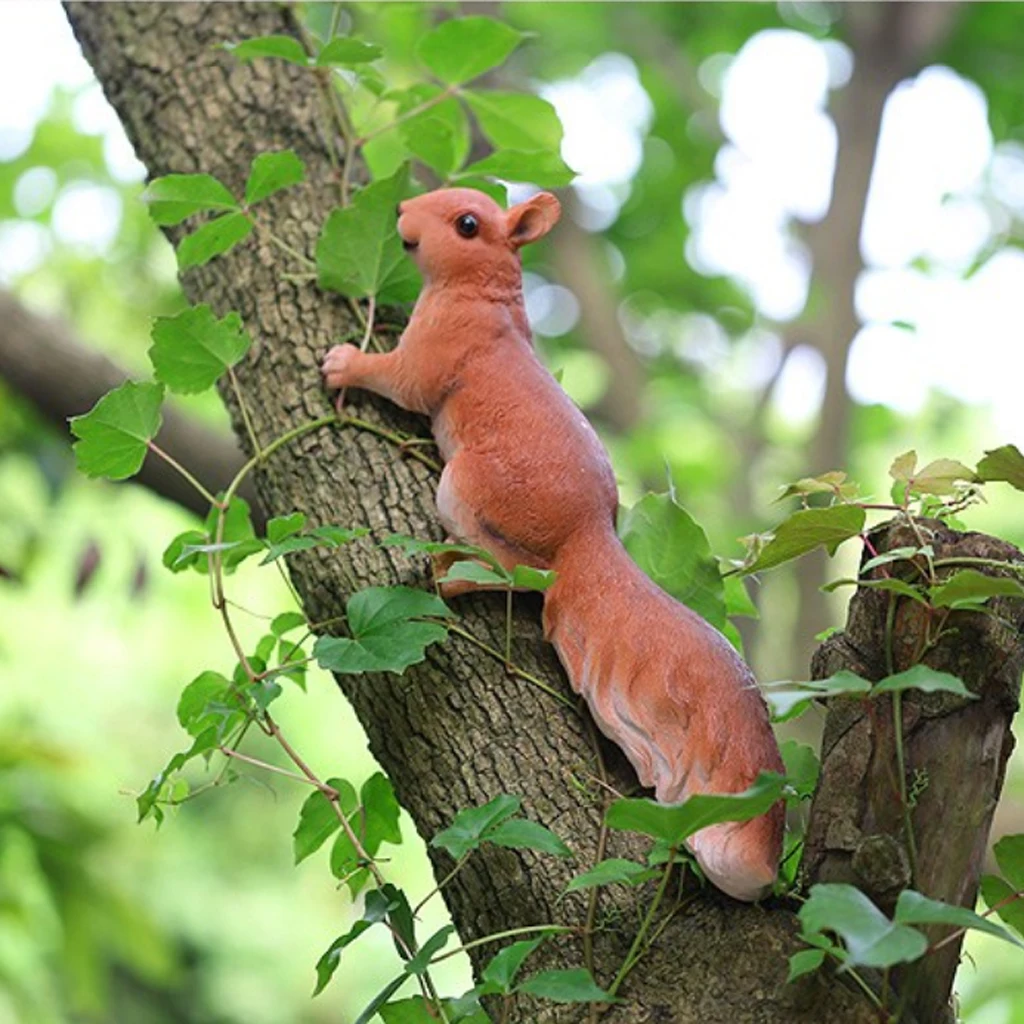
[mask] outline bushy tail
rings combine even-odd
[[[735,793],[750,787],[759,772],[784,770],[763,701],[751,672],[726,639],[706,621],[659,589],[632,561],[609,524],[580,532],[561,548],[554,565],[558,578],[545,596],[544,623],[546,636],[554,645],[576,691],[583,694],[600,729],[624,750],[644,786],[653,787],[660,803],[676,803],[695,793]],[[743,823],[726,823],[704,828],[688,842],[705,874],[719,888],[738,899],[755,900],[766,894],[775,880],[782,845],[783,808],[780,802],[764,815]]]

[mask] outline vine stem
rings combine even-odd
[[[455,865],[427,895],[423,897],[412,911],[413,917],[416,917],[428,901],[443,890],[457,875],[468,860],[470,853],[466,853],[457,861]]]
[[[672,847],[669,852],[669,857],[654,897],[647,910],[631,946],[614,980],[607,990],[610,995],[614,996],[623,982],[645,951],[641,949],[645,937],[651,925],[668,885],[674,863],[676,848]]]
[[[424,112],[436,106],[457,93],[457,87],[449,86],[433,97],[414,107],[383,125],[366,133],[354,140],[354,146],[361,147],[375,138],[410,120]]]
[[[407,451],[409,455],[435,472],[440,473],[442,469],[439,463],[415,449],[406,447],[405,440],[402,436],[394,432],[362,419],[344,414],[337,416],[340,426],[352,426],[356,428],[375,435]]]
[[[452,623],[446,623],[448,629],[490,655],[505,666],[509,673],[536,686],[565,706],[571,709],[576,709],[573,703],[534,675],[513,664],[507,662],[503,653],[475,636],[472,632]]]
[[[314,781],[306,776],[288,770],[245,754],[233,748],[220,746],[219,751],[227,757],[232,758],[301,783],[311,785],[332,800],[337,799],[339,793],[334,788],[318,781]]]
[[[189,471],[180,463],[152,441],[148,440],[147,448],[162,459],[175,470],[214,507],[218,506],[218,501],[204,485]]]
[[[961,937],[969,930],[966,926],[956,929],[947,936],[929,946],[924,955],[928,955]],[[1024,890],[1019,890],[993,905],[980,916],[986,918],[1002,908],[1024,897]]]
[[[233,367],[228,366],[228,373],[229,379],[241,412],[243,420],[254,454],[259,455],[261,451],[261,447],[255,431],[247,405],[242,396],[238,380]]]
[[[578,929],[568,926],[546,925],[536,925],[511,929],[487,935],[441,954],[430,961],[432,965],[449,958],[477,947],[504,939],[527,934],[534,934],[541,932],[553,935],[575,933]]]

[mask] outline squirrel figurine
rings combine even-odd
[[[487,549],[507,569],[519,564],[554,570],[557,578],[544,595],[543,630],[555,647],[574,689],[584,695],[600,730],[623,749],[645,787],[654,787],[658,801],[671,805],[697,793],[736,793],[749,787],[761,771],[784,771],[763,700],[749,668],[717,629],[656,586],[630,558],[616,535],[617,485],[608,456],[592,427],[536,356],[523,301],[520,248],[544,236],[560,218],[559,200],[543,191],[506,211],[487,195],[471,189],[449,187],[401,202],[397,232],[422,273],[425,284],[396,349],[371,355],[348,343],[331,348],[321,368],[328,388],[367,388],[406,409],[430,416],[435,440],[445,461],[436,498],[440,519],[454,539]],[[732,897],[751,902],[771,891],[782,848],[783,806],[779,803],[757,819],[706,826],[688,841],[707,878]]]

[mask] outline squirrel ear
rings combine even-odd
[[[513,247],[517,248],[535,241],[547,234],[559,219],[561,211],[560,203],[555,196],[547,192],[540,192],[527,200],[509,209],[506,214],[507,231],[509,240]]]

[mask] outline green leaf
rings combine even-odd
[[[366,535],[369,531],[365,528],[348,529],[330,526],[321,526],[301,535],[293,534],[286,535],[269,544],[266,555],[260,564],[267,564],[285,555],[299,551],[310,550],[319,547],[337,548],[348,542]]]
[[[154,179],[148,184],[141,197],[142,201],[148,204],[151,217],[158,225],[167,226],[177,224],[198,212],[210,210],[238,210],[239,204],[229,190],[216,178],[208,174],[174,174]]]
[[[841,696],[866,695],[871,692],[872,683],[846,670],[842,670],[825,679],[795,682],[787,681],[762,685],[762,692],[774,720],[780,722],[796,717],[805,710],[812,699],[828,699]]]
[[[270,628],[272,633],[276,636],[280,637],[293,630],[307,625],[307,621],[304,615],[299,612],[286,612],[278,615],[272,620]]]
[[[389,1003],[380,1007],[378,1011],[383,1024],[437,1024],[438,1018],[425,1001],[422,996],[414,996],[409,998]]]
[[[371,926],[385,920],[398,904],[378,889],[367,893],[364,912],[361,919],[354,924],[348,933],[336,939],[321,957],[316,966],[317,982],[313,995],[318,995],[332,978],[340,961],[341,952]]]
[[[556,580],[557,575],[554,570],[546,570],[524,565],[516,565],[513,569],[511,575],[511,584],[513,588],[542,592],[550,588]]]
[[[1024,934],[1024,899],[1019,896],[1020,889],[1016,889],[1001,878],[991,875],[984,875],[981,880],[981,891],[987,905],[1006,923],[1015,929],[1019,933]]]
[[[1006,577],[998,577],[984,574],[974,569],[964,569],[957,572],[939,585],[930,589],[931,602],[935,607],[964,608],[976,607],[992,597],[1003,596],[1020,598],[1024,597],[1024,586],[1017,579]]]
[[[232,311],[218,321],[208,305],[203,304],[185,310],[176,316],[156,318],[151,333],[153,342],[149,354],[156,378],[177,394],[194,394],[210,388],[227,369],[240,361],[249,349],[251,341],[238,313]]]
[[[501,568],[497,570],[473,560],[457,560],[451,565],[446,573],[439,582],[444,583],[466,581],[483,586],[511,587],[511,576]]]
[[[332,803],[324,793],[317,790],[305,800],[300,810],[299,821],[293,835],[293,847],[296,865],[320,848],[331,835],[340,828],[340,820]],[[347,816],[357,807],[357,798],[353,786],[344,779],[330,778],[326,783],[339,792],[338,806]]]
[[[848,578],[834,580],[822,587],[822,591],[830,593],[842,586],[853,586],[892,592],[909,598],[921,604],[928,605],[929,601],[920,590],[903,580],[896,577],[887,577],[878,579]]]
[[[457,177],[490,176],[517,182],[529,182],[542,187],[553,188],[563,187],[572,181],[576,174],[557,153],[542,151],[533,152],[503,149],[465,168]]]
[[[993,851],[998,865],[1008,882],[1019,890],[1024,890],[1024,834],[1017,834],[1004,836],[994,844]]]
[[[515,991],[560,1003],[591,1002],[610,1003],[615,1002],[615,998],[599,987],[595,982],[589,971],[584,968],[549,970],[534,975],[518,986]]]
[[[464,809],[458,812],[451,825],[434,836],[429,845],[446,850],[456,860],[480,846],[484,833],[518,812],[521,806],[520,798],[507,794],[500,794],[486,804],[479,807]]]
[[[499,993],[506,994],[510,993],[516,976],[526,959],[549,937],[542,934],[540,937],[515,942],[502,949],[494,956],[483,970],[481,978]]]
[[[1018,490],[1024,491],[1024,456],[1016,445],[1008,444],[986,452],[983,458],[978,464],[976,472],[979,479],[983,481],[1005,481]]]
[[[118,480],[133,476],[140,468],[146,456],[148,443],[159,431],[161,424],[160,408],[164,394],[163,387],[158,384],[127,382],[104,395],[88,413],[70,418],[70,431],[79,439],[73,446],[78,469],[87,476]]]
[[[727,615],[731,617],[747,617],[755,619],[760,618],[759,610],[751,598],[744,581],[740,576],[733,574],[722,578],[723,592]]]
[[[818,884],[811,887],[809,897],[798,913],[805,932],[815,935],[826,931],[833,932],[841,938],[846,948],[845,968],[860,966],[887,967],[895,964],[914,961],[924,954],[928,946],[928,939],[918,930],[889,920],[862,891],[848,884]]]
[[[359,191],[349,206],[333,210],[325,223],[317,244],[316,257],[318,280],[320,287],[354,297],[378,295],[398,273],[406,258],[397,229],[396,206],[408,193],[408,166],[404,165],[390,177],[374,183]]]
[[[303,513],[297,511],[286,516],[274,517],[267,522],[266,529],[267,540],[272,544],[277,544],[301,530],[305,525],[308,517]]]
[[[942,692],[950,693],[969,699],[977,699],[977,695],[968,690],[958,678],[948,673],[943,672],[918,664],[903,672],[889,676],[876,683],[872,689],[872,696],[882,693],[895,692],[903,692],[909,689],[916,689],[927,693]]]
[[[972,470],[956,460],[946,459],[936,459],[915,473],[909,484],[912,491],[921,494],[946,495],[955,493],[957,484],[976,480]]]
[[[847,481],[847,474],[842,471],[831,471],[815,477],[803,478],[787,485],[774,501],[778,502],[792,496],[801,496],[820,493],[828,493],[843,501],[848,501],[856,497],[859,489],[856,483]]]
[[[427,646],[447,639],[447,627],[438,623],[419,621],[425,617],[451,617],[452,613],[441,599],[424,591],[399,586],[369,588],[353,595],[347,602],[347,619],[352,638],[320,637],[314,645],[313,654],[322,668],[338,673],[353,674],[384,671],[400,673],[410,666],[424,660]]]
[[[463,90],[461,94],[472,110],[483,132],[496,148],[528,151],[545,150],[555,153],[559,152],[563,134],[562,124],[553,106],[547,101],[533,94],[510,92]]]
[[[263,543],[256,538],[248,502],[235,495],[224,513],[224,525],[222,537],[225,546],[223,550],[222,563],[226,572],[233,572],[241,562],[253,554],[263,549]],[[216,508],[212,508],[205,523],[208,538],[216,537],[219,512]],[[211,549],[218,546],[210,545]]]
[[[303,181],[305,176],[305,165],[291,149],[279,151],[262,153],[253,160],[245,192],[245,202],[250,206],[263,200],[278,191]]]
[[[470,125],[464,109],[454,97],[444,98],[442,90],[435,85],[422,83],[403,90],[394,97],[398,100],[397,116],[407,118],[399,124],[398,134],[408,150],[435,170],[441,178],[446,178],[464,163],[470,151],[471,141]],[[427,103],[431,106],[421,110]]]
[[[949,904],[931,899],[913,890],[905,890],[900,893],[894,913],[894,921],[901,924],[918,925],[945,925],[979,931],[995,936],[1024,949],[1024,943],[1000,926],[964,907]]]
[[[524,819],[510,819],[501,823],[487,833],[485,837],[487,841],[499,846],[516,849],[529,849],[557,856],[572,856],[571,851],[557,835],[539,823]]]
[[[789,971],[787,977],[787,983],[792,982],[802,976],[818,969],[824,961],[826,954],[824,950],[818,949],[800,950],[789,957]]]
[[[182,239],[177,248],[177,257],[179,271],[203,265],[213,258],[230,250],[250,234],[254,226],[248,216],[240,212],[226,214],[208,222],[189,235]]]
[[[176,536],[170,543],[162,555],[162,564],[174,573],[178,573],[186,570],[191,567],[195,567],[199,556],[191,553],[196,551],[197,547],[206,543],[208,539],[206,534],[198,530],[188,530]]]
[[[299,41],[293,37],[284,35],[268,35],[253,38],[236,43],[226,43],[223,47],[241,61],[248,61],[264,57],[273,57],[283,59],[297,65],[308,66],[308,57],[305,50]]]
[[[444,22],[421,38],[415,51],[421,63],[440,80],[450,85],[459,85],[472,80],[494,67],[501,65],[524,38],[522,34],[504,23],[490,18],[473,16],[454,18]]]
[[[782,797],[786,783],[785,777],[771,773],[760,773],[750,788],[738,794],[696,794],[677,805],[665,805],[646,798],[628,798],[615,800],[608,808],[605,819],[608,826],[620,830],[636,831],[664,841],[677,849],[691,835],[710,825],[726,821],[745,821],[765,813]]]
[[[911,560],[918,556],[934,557],[934,551],[930,544],[923,547],[909,546],[892,549],[874,557],[863,563],[860,568],[860,574],[863,575],[875,568],[898,561]]]
[[[497,571],[503,571],[494,556],[482,548],[466,544],[428,541],[401,534],[388,534],[380,542],[381,547],[398,547],[406,553],[412,555],[418,554],[429,555],[445,554],[451,552],[465,554],[485,561]]]
[[[455,931],[455,927],[450,924],[444,926],[432,935],[427,941],[423,943],[416,955],[405,964],[406,973],[418,975],[425,973],[429,968],[430,960],[446,945],[449,938]]]
[[[644,572],[661,588],[718,628],[723,628],[727,621],[723,584],[718,564],[713,556],[705,533],[688,512],[677,503],[672,493],[647,495],[620,516],[619,535],[628,553]]]
[[[404,972],[386,985],[384,989],[379,992],[364,1009],[353,1024],[368,1024],[390,998],[409,978]]]
[[[374,856],[382,843],[401,844],[402,836],[399,822],[400,808],[395,796],[391,782],[382,772],[376,772],[363,785],[360,792],[360,800],[362,808],[362,842],[368,853]]]
[[[895,480],[899,482],[908,482],[913,475],[917,462],[917,451],[911,450],[895,458],[889,469],[889,475]]]
[[[508,191],[505,186],[488,178],[476,177],[459,177],[459,187],[470,188],[480,191],[489,196],[504,209],[508,209]],[[553,374],[557,382],[561,383],[561,369]]]
[[[635,885],[647,880],[653,876],[649,868],[633,861],[617,858],[611,858],[599,862],[595,867],[574,877],[569,883],[565,891],[570,892],[616,883]]]
[[[180,696],[177,708],[177,715],[180,725],[193,736],[197,736],[205,728],[209,726],[207,711],[209,705],[216,701],[225,702],[231,695],[231,682],[219,673],[207,670],[203,672],[187,685]]]
[[[741,569],[744,575],[774,567],[822,546],[832,555],[843,541],[859,534],[864,526],[866,515],[864,508],[848,505],[835,505],[827,508],[814,508],[797,511],[775,529],[772,538],[765,543],[752,563]]]
[[[780,746],[780,751],[786,771],[787,782],[795,791],[796,800],[807,799],[811,797],[817,784],[820,768],[820,762],[817,755],[809,745],[786,739]]]
[[[354,37],[336,36],[329,41],[320,51],[316,60],[316,66],[328,66],[332,65],[349,66],[367,63],[380,58],[383,54],[382,48],[375,44],[367,43]]]

